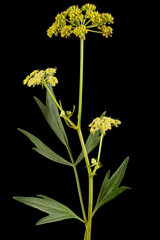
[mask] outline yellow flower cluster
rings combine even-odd
[[[99,13],[96,9],[96,5],[87,3],[80,8],[79,7],[74,5],[70,7],[63,12],[59,14],[55,17],[55,22],[49,28],[47,31],[47,34],[51,39],[52,35],[58,36],[60,34],[61,36],[66,38],[71,36],[71,34],[73,34],[77,37],[82,38],[80,39],[85,39],[86,35],[89,31],[91,32],[95,32],[100,33],[107,38],[112,35],[113,30],[110,26],[106,26],[106,24],[112,24],[114,23],[114,19],[111,14],[107,13]],[[98,31],[94,31],[91,29],[95,27],[98,28]]]
[[[102,35],[107,38],[110,36],[112,36],[113,30],[110,26],[108,26],[102,25],[104,26],[99,26],[98,29],[100,29],[102,31]]]
[[[92,121],[92,122],[89,126],[90,128],[90,132],[94,134],[97,131],[101,131],[103,133],[108,130],[111,130],[112,126],[118,127],[119,124],[121,124],[121,121],[114,119],[113,119],[109,117],[103,116],[105,117],[98,117]]]
[[[29,87],[33,86],[34,88],[37,85],[42,85],[42,87],[45,83],[49,82],[52,86],[56,86],[56,85],[58,82],[57,78],[54,76],[56,72],[56,68],[48,68],[45,70],[39,70],[41,71],[37,70],[33,71],[30,75],[29,74],[23,82],[23,84],[28,86]]]
[[[85,26],[79,26],[75,28],[74,28],[73,32],[75,35],[75,36],[80,38],[85,39],[85,35],[88,31]]]

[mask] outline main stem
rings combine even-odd
[[[86,229],[86,239],[84,240],[91,240],[91,234],[92,218],[93,202],[93,176],[89,176],[89,192],[88,207],[88,219]]]
[[[87,152],[82,133],[81,128],[82,109],[82,105],[83,87],[83,74],[84,56],[84,40],[82,39],[80,39],[80,73],[79,92],[79,99],[78,116],[77,131],[78,133],[81,145],[85,160],[88,173],[89,188],[88,207],[88,218],[86,224],[86,229],[85,233],[84,240],[91,240],[91,232],[92,218],[93,200],[93,176]]]
[[[84,40],[82,39],[80,39],[80,74],[79,89],[79,101],[78,116],[78,123],[77,125],[80,129],[81,125],[82,109],[82,102],[83,86],[83,71],[84,55]]]

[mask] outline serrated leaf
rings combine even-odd
[[[58,163],[70,166],[72,166],[72,164],[57,154],[53,151],[40,140],[32,134],[24,130],[20,129],[17,129],[20,131],[25,135],[32,141],[30,142],[33,142],[36,147],[37,148],[32,148],[40,154],[53,161]]]
[[[76,215],[73,211],[66,206],[59,202],[51,198],[47,197],[43,195],[36,195],[39,197],[20,197],[18,196],[14,197],[14,199],[22,203],[37,209],[48,214],[49,215],[41,219],[37,222],[37,225],[60,221],[67,219],[77,219],[83,222],[83,220]]]
[[[124,176],[127,166],[129,159],[128,157],[127,157],[120,166],[117,170],[112,176],[109,180],[110,171],[108,171],[105,177],[100,190],[95,208],[94,209],[93,214],[102,206],[116,197],[120,194],[127,189],[130,189],[127,187],[123,186],[119,188],[119,186]]]
[[[50,126],[51,128],[60,140],[65,146],[68,146],[68,140],[62,123],[57,106],[53,100],[47,90],[46,92],[46,106],[36,97],[34,97],[34,98],[41,110],[46,120]],[[48,87],[50,91],[54,97],[55,98],[56,98],[53,92],[52,88],[50,84],[48,84]]]
[[[96,132],[94,133],[96,134],[89,134],[89,136],[87,140],[85,146],[86,144],[86,149],[88,154],[99,144],[100,140],[100,136],[98,131]],[[76,161],[76,164],[80,163],[84,157],[84,156],[83,152],[81,152]]]

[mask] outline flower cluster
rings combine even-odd
[[[106,26],[106,24],[113,24],[114,20],[114,19],[111,14],[107,13],[99,13],[96,9],[96,5],[87,3],[80,8],[79,7],[74,5],[70,7],[63,12],[59,14],[55,17],[55,22],[49,28],[47,31],[47,35],[52,38],[52,35],[58,36],[60,34],[61,36],[66,38],[71,36],[71,34],[73,34],[77,37],[82,38],[80,39],[85,39],[86,34],[90,31],[91,32],[95,32],[100,33],[107,38],[112,35],[113,30],[110,26]],[[92,28],[93,28],[96,27],[98,31],[93,31]]]
[[[99,117],[95,118],[89,126],[90,128],[90,132],[94,134],[97,131],[102,131],[100,132],[105,133],[105,131],[110,130],[111,130],[112,126],[118,127],[119,124],[121,124],[121,121],[114,119],[113,119],[109,117],[103,116],[105,117]]]
[[[56,68],[48,68],[45,70],[39,70],[41,71],[37,70],[33,71],[30,75],[29,74],[23,82],[23,84],[28,86],[29,87],[33,86],[34,88],[37,85],[42,85],[42,87],[45,83],[49,82],[52,86],[56,86],[56,85],[58,82],[57,78],[54,76],[56,72]]]

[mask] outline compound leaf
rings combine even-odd
[[[129,157],[127,157],[120,166],[117,170],[112,176],[113,177],[109,178],[110,174],[110,171],[108,171],[105,177],[100,190],[95,208],[94,209],[93,214],[102,206],[116,197],[120,194],[127,189],[129,189],[129,187],[124,187],[126,186],[119,187],[120,184],[124,176],[127,166],[129,159]]]
[[[24,130],[20,129],[17,129],[20,131],[25,135],[32,141],[30,142],[33,142],[36,147],[37,148],[32,148],[40,154],[53,161],[58,163],[70,166],[72,166],[72,164],[57,154],[53,151],[40,140],[36,137],[30,133]]]
[[[83,222],[83,220],[76,215],[73,211],[66,206],[59,202],[51,198],[47,197],[43,195],[37,195],[37,197],[20,197],[18,196],[14,197],[14,199],[22,203],[37,209],[43,212],[48,214],[47,216],[41,219],[37,222],[37,225],[60,221],[67,219],[77,219]]]

